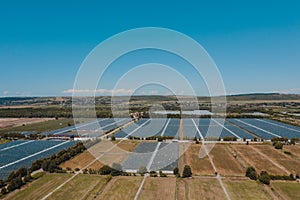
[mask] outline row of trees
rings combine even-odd
[[[77,143],[77,144],[65,150],[62,150],[59,152],[58,153],[46,158],[37,160],[33,162],[30,168],[29,167],[30,172],[32,172],[41,168],[45,171],[47,171],[51,173],[56,172],[63,172],[63,170],[58,166],[62,163],[72,158],[78,154],[82,153],[86,148],[83,143]]]
[[[32,133],[28,135],[23,134],[19,132],[10,132],[6,133],[0,133],[0,139],[11,140],[25,139],[34,140],[41,139],[45,137],[44,135],[35,133]]]
[[[5,181],[0,179],[0,183],[1,193],[3,195],[8,193],[16,189],[20,189],[23,185],[32,180],[31,173],[42,168],[43,170],[51,173],[56,172],[61,172],[59,173],[66,172],[60,168],[59,165],[64,162],[72,158],[78,154],[83,152],[86,148],[83,143],[78,143],[73,146],[65,150],[62,150],[56,154],[53,155],[49,157],[43,159],[39,159],[33,162],[31,166],[28,169],[24,167],[19,168],[17,171],[12,171],[8,176]]]
[[[18,189],[22,187],[23,185],[32,180],[32,178],[29,172],[26,168],[22,167],[16,171],[12,171],[7,178],[6,182],[5,180],[4,182],[1,178],[0,181],[1,194],[4,195],[16,189]]]
[[[285,180],[292,181],[296,180],[293,174],[288,175],[290,176],[284,175],[271,175],[266,171],[261,171],[260,174],[257,173],[254,167],[248,167],[246,171],[246,177],[248,177],[252,180],[257,180],[262,183],[268,185],[269,185],[271,180]],[[296,178],[299,178],[299,175],[296,175]]]
[[[300,138],[291,138],[290,140],[286,137],[275,137],[271,139],[271,141],[273,144],[274,146],[274,143],[280,143],[278,142],[288,145],[294,145],[300,141]]]
[[[133,136],[129,136],[128,139],[133,140],[152,140],[163,141],[169,139],[174,139],[174,137],[172,136],[150,136],[145,138],[141,137]]]
[[[173,169],[173,173],[176,177],[180,177],[184,178],[192,177],[192,171],[190,166],[189,165],[185,165],[181,176],[180,175],[180,173],[178,167],[176,167]]]

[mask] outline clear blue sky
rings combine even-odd
[[[269,92],[300,93],[300,1],[239,1],[140,1],[76,1],[24,1],[0,1],[0,96],[21,96],[32,95],[36,96],[55,95],[68,95],[64,91],[72,88],[75,76],[80,65],[89,52],[100,42],[117,33],[133,28],[154,26],[173,29],[181,32],[197,40],[209,53],[217,65],[221,73],[228,93]]]

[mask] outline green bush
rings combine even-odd
[[[150,177],[157,177],[157,175],[156,171],[150,171]]]
[[[182,175],[183,178],[191,177],[192,175],[192,171],[190,166],[189,165],[185,165],[184,168]]]
[[[160,177],[167,177],[167,175],[160,170],[159,173]]]
[[[111,141],[115,141],[116,139],[114,135],[112,135],[111,140]]]
[[[282,149],[283,148],[283,144],[280,142],[276,142],[272,145],[276,148],[274,149]]]
[[[257,180],[257,173],[254,167],[248,167],[246,171],[246,177],[248,177],[252,180]]]
[[[262,171],[259,176],[258,178],[261,183],[268,185],[270,184],[270,181],[271,179],[269,175],[266,171]]]
[[[176,167],[173,169],[173,173],[176,177],[180,177],[180,175],[178,167]]]

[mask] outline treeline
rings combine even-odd
[[[113,163],[112,167],[111,167],[107,165],[102,166],[101,168],[97,170],[93,169],[84,169],[82,170],[84,174],[96,174],[103,175],[120,176],[130,176],[133,174],[125,172],[122,170],[122,166],[119,164]]]
[[[80,142],[73,146],[65,150],[62,150],[56,154],[52,155],[52,156],[34,161],[29,169],[30,172],[32,172],[42,168],[43,170],[51,173],[55,172],[59,173],[63,173],[64,171],[58,166],[62,163],[74,157],[78,154],[82,153],[86,148],[83,143]]]
[[[173,169],[173,173],[177,178],[181,177],[182,178],[187,178],[192,177],[192,171],[190,166],[189,165],[185,165],[181,176],[179,170],[179,169],[180,168],[176,167]]]
[[[35,140],[44,138],[45,136],[41,134],[32,134],[26,135],[21,133],[15,132],[12,132],[8,133],[0,133],[0,139],[9,140],[17,140],[22,139]]]
[[[68,147],[70,148],[59,151],[58,153],[43,159],[39,159],[33,162],[31,166],[28,169],[24,167],[19,168],[17,171],[12,171],[8,176],[5,181],[0,179],[0,182],[1,194],[4,195],[10,192],[20,188],[25,184],[33,179],[31,175],[31,173],[37,170],[42,169],[45,171],[52,173],[54,172],[61,173],[65,173],[66,171],[61,169],[59,166],[62,163],[72,158],[86,150],[86,147],[92,146],[96,141],[92,142],[87,143],[87,146],[80,142],[71,147]]]
[[[57,106],[45,107],[47,106],[43,107],[22,108],[6,108],[0,109],[0,117],[3,118],[71,118],[73,117],[72,108],[71,106],[63,107]],[[98,108],[97,106],[96,113],[97,117],[100,118],[108,118],[112,117],[112,113],[110,107],[104,108]],[[82,112],[82,117],[87,117],[88,114],[86,112]],[[79,117],[81,116],[76,116]]]
[[[130,136],[129,135],[128,139],[133,140],[153,140],[164,141],[168,139],[174,139],[174,137],[172,136],[151,136],[144,138],[145,137]]]
[[[50,107],[22,108],[10,108],[0,109],[0,117],[5,118],[20,118],[18,117],[31,118],[35,117],[38,118],[56,118],[54,117],[61,118],[72,118],[72,108],[70,107],[62,107],[56,106],[58,107]]]
[[[279,180],[294,181],[299,178],[299,174],[298,173],[295,177],[293,174],[288,175],[290,176],[284,175],[272,175],[270,174],[266,171],[261,171],[260,174],[257,173],[254,167],[248,167],[246,171],[246,172],[245,176],[250,178],[252,180],[258,180],[262,183],[268,185],[269,185],[271,180]]]
[[[274,146],[274,144],[279,142],[285,144],[290,145],[294,145],[300,141],[300,138],[293,138],[289,139],[286,137],[275,137],[271,139],[271,141],[273,144]]]

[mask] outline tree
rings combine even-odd
[[[10,173],[8,177],[7,176],[7,181],[10,182],[15,178],[16,178],[16,175],[14,171],[10,172]]]
[[[283,144],[280,142],[275,142],[274,145],[275,149],[282,149],[283,148]]]
[[[246,177],[248,177],[252,180],[257,180],[257,173],[254,167],[248,167],[246,171]]]
[[[114,170],[110,167],[111,166],[106,165],[102,166],[99,170],[99,174],[102,175],[107,175],[112,174],[110,173]]]
[[[111,141],[115,141],[116,139],[114,135],[112,135],[111,140]]]
[[[192,176],[192,171],[190,166],[189,165],[185,165],[184,168],[182,175],[183,178],[190,177]]]
[[[34,161],[31,166],[29,170],[31,172],[35,171],[41,168],[41,166],[43,162],[43,161],[39,159],[39,160]]]
[[[179,171],[178,167],[176,167],[173,169],[173,173],[176,177],[180,177]]]
[[[9,190],[7,191],[12,191],[16,189],[18,189],[23,185],[22,178],[23,177],[19,176],[15,178],[11,180],[11,181],[7,188]]]
[[[198,140],[196,136],[193,138],[194,143],[195,142],[199,141]]]
[[[150,177],[157,177],[157,175],[156,171],[150,171]]]
[[[26,182],[30,182],[32,178],[30,174],[28,174],[24,177],[23,181]]]
[[[261,183],[268,185],[270,184],[270,180],[271,180],[269,175],[266,171],[262,171],[259,176],[258,178]]]
[[[16,176],[20,176],[23,177],[27,175],[27,169],[24,167],[19,168],[16,172]]]
[[[159,173],[160,177],[167,177],[167,175],[160,170]]]
[[[66,167],[67,172],[68,171],[72,171],[72,168],[68,167]]]

